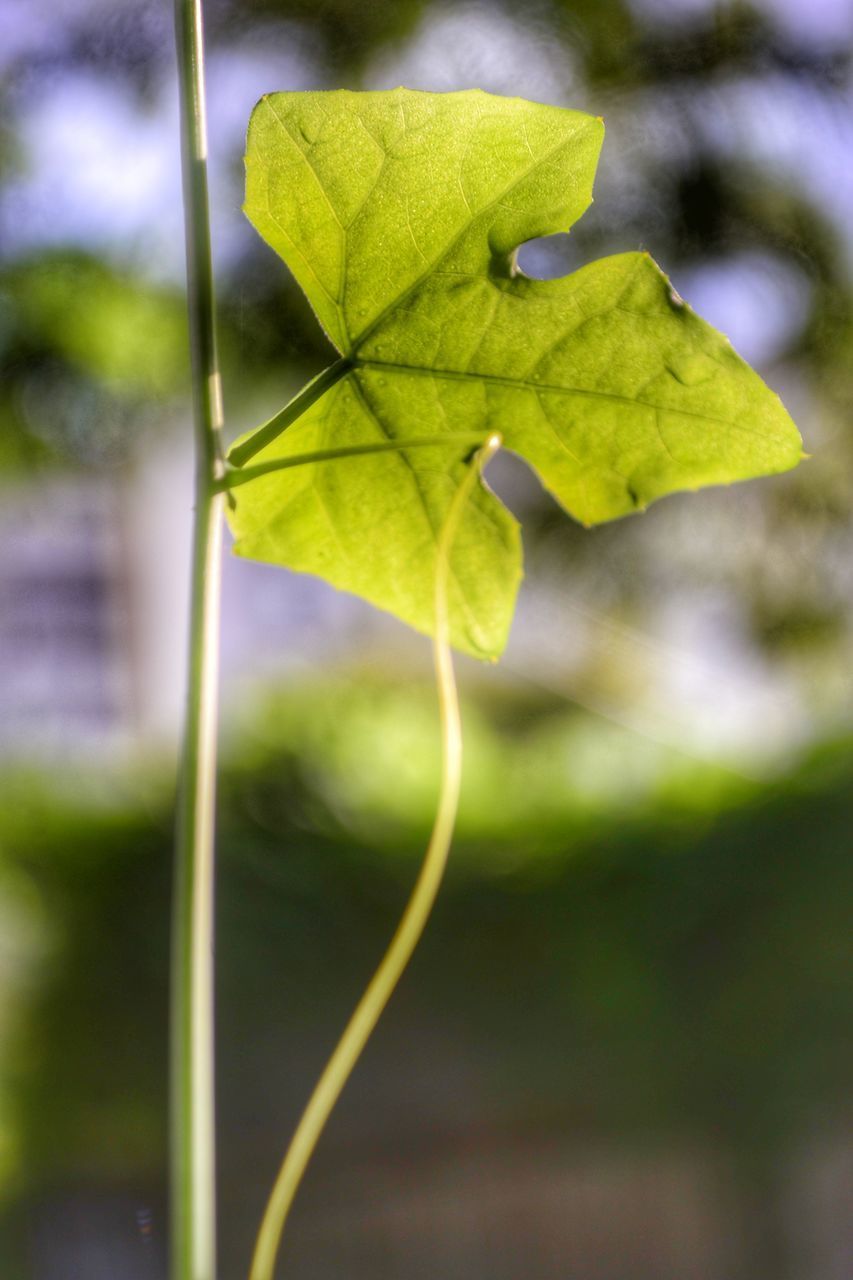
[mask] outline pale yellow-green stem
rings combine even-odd
[[[216,343],[208,200],[204,65],[201,0],[175,0],[178,83],[181,121],[188,301],[195,439],[195,511],[192,553],[186,702],[176,838],[171,970],[171,1151],[170,1190],[171,1280],[216,1280],[215,1134],[213,1009],[214,847],[220,569],[224,496],[214,488],[223,469],[221,441],[222,407]]]
[[[450,554],[463,509],[483,468],[501,446],[501,437],[493,434],[476,453],[452,501],[438,541],[435,580],[435,620],[433,650],[441,722],[442,764],[439,798],[434,825],[419,876],[393,940],[360,1001],[319,1080],[299,1122],[270,1195],[258,1235],[249,1280],[271,1280],[285,1222],[306,1167],[325,1124],[421,936],[434,903],[444,873],[455,823],[461,779],[462,741],[459,708],[450,647],[447,596]]]
[[[422,437],[411,437],[401,440],[368,443],[330,448],[287,456],[251,466],[226,469],[215,485],[217,492],[230,491],[271,474],[305,465],[349,459],[389,452],[403,452],[428,447],[458,447],[463,444],[469,446],[481,443],[482,433],[464,432],[460,433],[446,432],[441,434]]]

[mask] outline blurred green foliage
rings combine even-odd
[[[679,1127],[723,1134],[730,1143],[788,1141],[819,1119],[828,1123],[844,1098],[851,1009],[850,863],[844,851],[852,796],[849,745],[825,748],[784,784],[762,785],[695,766],[682,789],[652,756],[644,785],[627,786],[621,810],[583,788],[582,718],[516,706],[468,708],[469,760],[459,833],[446,892],[408,983],[415,999],[498,1052],[485,1054],[511,1109],[540,1105],[582,1127]],[[225,1115],[231,1074],[272,1040],[298,1043],[339,1020],[390,931],[423,847],[435,777],[423,742],[432,738],[421,694],[358,683],[280,699],[270,707],[265,731],[251,734],[225,766],[221,786],[220,978]],[[162,788],[153,783],[114,795],[102,776],[88,802],[72,792],[23,777],[9,781],[0,815],[3,875],[27,879],[45,940],[35,995],[23,1013],[5,1072],[20,1105],[24,1177],[37,1184],[76,1167],[99,1177],[156,1169],[161,1156],[171,816]],[[273,1058],[252,1068],[281,1084]],[[610,750],[606,763],[615,770],[625,762]]]
[[[55,252],[9,265],[0,275],[0,359],[5,374],[0,395],[0,465],[45,460],[91,466],[125,455],[133,443],[133,432],[146,423],[156,422],[184,391],[188,355],[184,302],[177,291],[149,286],[87,255]]]
[[[354,5],[351,0],[270,0],[249,0],[248,4],[236,0],[215,0],[210,9],[210,27],[212,35],[226,38],[244,30],[248,19],[256,23],[273,20],[305,24],[313,39],[320,43],[328,60],[341,69],[342,74],[354,74],[379,45],[401,39],[411,33],[418,19],[427,7],[423,0],[373,0],[367,5]]]

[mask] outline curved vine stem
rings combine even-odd
[[[434,903],[446,865],[456,817],[461,778],[462,742],[459,708],[450,647],[447,594],[450,553],[464,507],[480,474],[502,443],[500,436],[492,435],[476,453],[452,501],[438,541],[435,580],[435,618],[433,653],[441,721],[442,765],[439,798],[435,820],[422,867],[400,923],[388,949],[342,1035],[309,1100],[286,1153],[262,1219],[250,1272],[250,1280],[271,1280],[286,1220],[305,1170],[327,1120],[418,943]]]

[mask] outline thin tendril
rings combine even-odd
[[[295,1131],[270,1196],[258,1234],[249,1280],[271,1280],[285,1222],[304,1172],[326,1122],[419,941],[436,898],[447,860],[455,823],[461,779],[462,741],[458,698],[453,670],[447,596],[450,553],[465,505],[482,470],[502,444],[500,435],[491,435],[474,456],[464,478],[455,493],[438,541],[435,580],[435,618],[433,653],[441,724],[442,764],[439,798],[434,824],[422,867],[401,921],[387,951],[352,1016],[318,1082]]]
[[[440,435],[413,437],[398,441],[373,442],[296,454],[245,467],[229,469],[216,481],[215,488],[217,492],[229,491],[255,480],[276,472],[306,465],[389,452],[401,452],[424,447],[439,447],[481,444],[482,433],[446,433]]]

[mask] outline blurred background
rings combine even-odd
[[[685,298],[761,370],[799,422],[811,460],[784,477],[662,501],[641,517],[585,532],[561,515],[518,461],[499,458],[489,476],[524,524],[527,573],[508,655],[496,668],[459,661],[467,734],[466,778],[451,874],[424,943],[329,1127],[296,1205],[281,1264],[292,1279],[846,1280],[853,1271],[853,948],[851,942],[853,551],[853,3],[849,0],[531,0],[207,0],[213,217],[227,419],[231,436],[265,419],[330,356],[299,290],[240,215],[242,142],[249,111],[262,92],[288,88],[486,88],[603,114],[608,129],[593,206],[572,235],[526,246],[520,260],[530,274],[555,277],[605,253],[648,248]],[[0,1264],[8,1280],[161,1280],[165,1273],[167,948],[174,764],[180,716],[191,469],[172,12],[167,0],[0,0]],[[244,1276],[260,1209],[300,1106],[395,924],[424,846],[436,787],[437,731],[427,642],[320,582],[230,560],[225,575],[220,869],[218,895],[220,1181],[222,1280]]]

